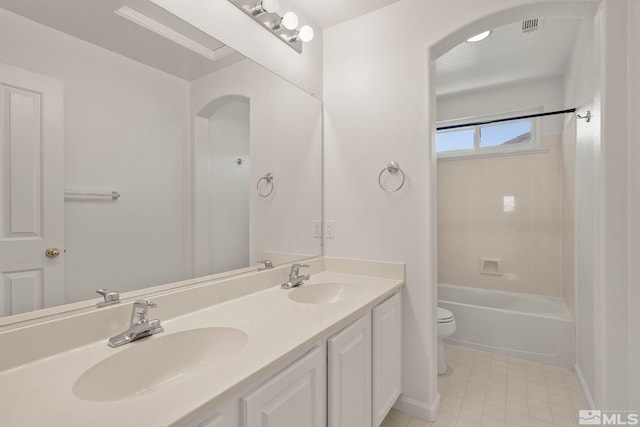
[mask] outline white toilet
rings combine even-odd
[[[452,312],[441,307],[437,307],[437,311],[438,319],[437,317],[438,339],[438,374],[441,375],[447,373],[447,364],[445,352],[444,339],[449,337],[456,331],[456,324]]]

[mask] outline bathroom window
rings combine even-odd
[[[502,155],[539,151],[543,150],[537,137],[540,118],[533,118],[520,120],[478,125],[438,131],[436,137],[436,151],[439,160]],[[484,122],[502,117],[493,116],[476,118],[453,122],[453,121],[438,123],[439,127],[459,124],[463,122]],[[528,112],[524,114],[531,114],[535,112]]]
[[[474,129],[467,129],[465,130],[457,130],[439,133],[438,133],[436,141],[436,152],[444,152],[466,150],[474,150]]]
[[[512,144],[531,143],[531,131],[532,125],[531,121],[525,121],[521,122],[515,122],[498,124],[479,127],[480,147],[484,147],[507,146]]]

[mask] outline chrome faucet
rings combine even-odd
[[[288,281],[282,284],[281,287],[283,289],[290,289],[302,285],[305,281],[310,279],[310,274],[304,275],[299,275],[299,268],[307,268],[311,266],[304,264],[300,264],[296,263],[291,266],[291,269],[289,275]]]
[[[267,259],[258,259],[257,262],[260,263],[264,264],[264,267],[258,268],[258,271],[260,271],[268,269],[272,269],[274,267],[272,261]]]
[[[101,307],[105,306],[119,303],[120,301],[118,292],[113,290],[100,288],[102,289],[96,289],[96,293],[103,295],[104,301],[97,303],[97,307]]]
[[[159,333],[164,331],[159,319],[151,320],[147,319],[149,308],[155,308],[156,304],[149,300],[139,300],[134,303],[130,323],[129,329],[118,335],[111,337],[108,342],[108,345],[112,347],[117,347],[151,335]]]

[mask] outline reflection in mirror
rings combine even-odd
[[[279,264],[318,253],[318,239],[313,239],[313,220],[320,220],[320,150],[321,120],[317,101],[282,79],[248,61],[244,61],[194,81],[191,87],[192,110],[194,114],[195,168],[195,197],[197,205],[195,212],[195,268],[198,276],[240,267],[248,259],[254,262],[260,257]],[[237,214],[238,210],[230,208],[235,204],[249,206],[247,218]],[[250,193],[238,191],[249,186]],[[224,246],[216,245],[217,241],[227,242]],[[201,159],[212,158],[208,165]],[[247,173],[251,169],[250,180]],[[222,199],[224,206],[219,206]]]
[[[249,193],[245,190],[250,187],[249,163],[250,155],[250,98],[229,94],[211,102],[208,109],[201,110],[195,117],[196,128],[203,131],[196,133],[196,143],[205,152],[196,154],[198,158],[209,158],[208,168],[203,173],[203,179],[196,180],[196,187],[204,186],[206,204],[196,214],[209,223],[197,226],[196,241],[202,241],[202,247],[197,253],[209,251],[208,261],[198,271],[205,275],[246,267],[250,263],[249,214]],[[210,244],[210,242],[229,242],[225,245]],[[201,232],[200,228],[206,229],[209,225],[209,234]],[[212,201],[217,203],[213,209],[209,209]]]
[[[26,317],[23,313],[91,299],[83,306],[95,305],[97,288],[116,289],[122,293],[192,278],[258,268],[257,258],[266,258],[276,264],[321,254],[320,239],[314,238],[313,225],[321,216],[321,105],[320,101],[145,0],[133,0],[125,6],[118,0],[56,1],[0,0],[0,165],[0,313],[2,325],[52,312],[46,309]],[[271,183],[259,179],[272,173]]]

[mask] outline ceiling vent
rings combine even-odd
[[[536,18],[532,18],[534,19],[529,19],[522,21],[522,33],[526,33],[535,31],[539,29],[542,25],[542,19]]]

